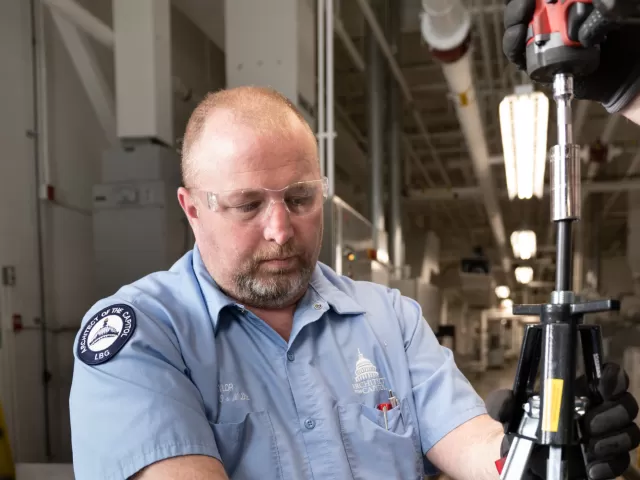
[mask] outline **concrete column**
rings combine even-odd
[[[394,269],[394,273],[397,278],[401,278],[404,261],[404,244],[402,222],[401,195],[402,181],[402,143],[401,139],[402,131],[402,98],[396,81],[392,78],[389,83],[390,91],[389,98],[390,102],[389,115],[390,135],[389,144],[390,172],[389,176],[390,208],[389,236],[391,249],[390,256]],[[402,0],[397,0],[390,3],[390,45],[397,57],[400,40],[400,18],[402,10]]]
[[[384,101],[384,59],[373,33],[367,28],[366,40],[367,44],[367,67],[368,97],[369,111],[368,138],[371,175],[371,210],[372,232],[375,249],[379,248],[381,234],[385,229],[383,187],[382,182],[384,146],[384,119],[383,115]],[[376,12],[380,12],[380,8],[375,8]],[[374,6],[379,7],[379,4]]]
[[[316,25],[314,3],[304,0],[225,0],[225,38],[227,87],[249,85],[270,86],[277,90],[299,107],[313,128],[315,128],[316,82]]]
[[[448,325],[449,323],[449,300],[447,295],[443,293],[442,298],[441,308],[440,315],[440,325]]]
[[[592,194],[590,197],[590,203],[591,207],[589,213],[589,270],[593,272],[596,284],[595,285],[596,290],[600,291],[601,264],[600,231],[599,227],[601,215],[602,199],[601,194]]]
[[[471,332],[469,332],[469,327],[470,323],[469,318],[469,310],[468,305],[465,301],[461,306],[460,315],[460,326],[459,331],[456,332],[456,353],[465,356],[469,354],[470,350],[469,346],[471,337]]]
[[[173,122],[173,98],[171,56],[170,11],[170,0],[113,0],[113,20],[115,39],[114,47],[117,121],[117,135],[123,139],[153,139],[171,147],[174,143]]]
[[[628,263],[634,283],[640,282],[640,192],[634,191],[628,192],[628,209],[627,232],[627,259]]]
[[[573,270],[573,286],[572,290],[578,295],[583,290],[584,269],[584,239],[585,229],[582,227],[585,225],[580,222],[575,222],[574,225],[576,226],[574,235],[573,258],[572,266]]]

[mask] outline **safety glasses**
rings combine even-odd
[[[328,179],[324,176],[323,179],[298,182],[289,185],[281,189],[277,190],[262,188],[238,189],[216,193],[191,189],[192,194],[205,201],[208,208],[221,214],[226,218],[239,222],[253,222],[268,218],[272,205],[276,203],[282,203],[291,216],[303,216],[311,214],[322,206],[328,195]]]

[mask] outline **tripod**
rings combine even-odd
[[[521,480],[526,472],[534,446],[538,445],[547,450],[547,480],[565,480],[569,473],[575,478],[586,477],[585,469],[580,472],[568,472],[567,449],[581,443],[581,434],[577,420],[584,414],[588,399],[575,397],[574,382],[576,374],[576,353],[579,339],[582,349],[585,373],[592,400],[598,397],[598,383],[601,372],[602,346],[601,332],[599,326],[583,324],[585,314],[619,309],[619,302],[611,300],[578,303],[571,288],[572,222],[579,219],[581,203],[579,147],[572,143],[571,102],[573,95],[573,76],[565,74],[555,74],[553,85],[554,98],[557,108],[558,144],[551,149],[551,219],[556,225],[556,282],[550,303],[539,305],[514,305],[513,314],[540,316],[540,324],[527,326],[519,359],[513,391],[517,406],[521,404],[507,426],[505,434],[515,434],[506,460],[496,462],[503,480]],[[540,395],[535,394],[535,383],[540,368]],[[586,465],[585,446],[581,445],[584,459]]]

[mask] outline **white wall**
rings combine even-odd
[[[172,48],[172,68],[174,76],[179,78],[182,84],[192,89],[194,97],[188,101],[182,101],[179,95],[175,95],[174,108],[174,130],[176,137],[182,138],[189,117],[196,104],[207,92],[217,90],[225,86],[225,68],[224,53],[213,43],[179,10],[173,7],[171,20]]]
[[[65,461],[71,458],[68,400],[72,371],[72,343],[81,318],[95,300],[92,241],[91,194],[92,185],[98,180],[101,153],[109,144],[93,110],[67,50],[53,22],[49,11],[44,9],[45,49],[47,73],[48,150],[52,183],[55,187],[58,204],[50,203],[46,204],[47,226],[46,230],[47,262],[47,319],[50,327],[56,332],[51,346],[52,360],[48,370],[52,373],[50,387],[51,450],[54,460]],[[113,92],[113,63],[110,51],[92,42],[101,69]],[[79,4],[111,26],[111,5],[107,2],[92,2],[85,0]]]
[[[20,314],[28,326],[33,326],[35,318],[39,317],[39,301],[37,247],[35,231],[36,217],[34,158],[34,139],[26,133],[34,130],[32,97],[31,56],[29,37],[30,16],[27,2],[19,0],[7,0],[0,3],[0,58],[2,85],[0,89],[0,142],[2,149],[0,164],[0,266],[14,266],[16,270],[16,287],[2,287],[1,306],[3,314],[1,374],[3,378],[0,396],[5,407],[9,431],[15,435],[15,427],[19,422],[25,433],[15,447],[26,458],[37,458],[44,450],[38,438],[27,438],[27,432],[37,431],[43,420],[42,391],[40,382],[42,358],[36,331],[25,331],[15,337],[11,332],[10,314]],[[8,376],[11,371],[11,361],[18,363],[19,369],[12,378]],[[16,355],[7,355],[13,349]]]
[[[17,460],[23,462],[45,461],[44,426],[44,390],[42,382],[42,341],[35,319],[40,316],[39,286],[36,224],[36,194],[34,140],[26,135],[27,130],[34,130],[32,115],[33,106],[29,3],[22,0],[3,0],[0,4],[0,63],[3,67],[3,87],[0,91],[0,140],[3,156],[0,166],[0,266],[16,266],[17,286],[2,289],[3,335],[0,350],[3,366],[0,370],[0,395],[5,408]],[[46,53],[46,117],[49,128],[46,137],[41,136],[43,158],[48,159],[49,180],[56,190],[57,203],[43,203],[46,300],[46,317],[50,331],[48,344],[51,378],[49,391],[52,459],[63,462],[71,460],[68,399],[72,369],[72,342],[80,321],[88,307],[95,301],[92,241],[91,186],[98,182],[101,154],[109,146],[80,80],[47,10],[44,19],[44,49]],[[200,98],[207,91],[224,87],[224,55],[180,12],[173,9],[171,26],[173,73]],[[113,52],[91,41],[91,47],[113,92]],[[110,27],[111,23],[111,4],[109,0],[78,0],[80,4]],[[181,137],[193,104],[175,96],[174,121],[176,136]],[[16,335],[6,329],[13,312],[22,314],[26,329]],[[9,360],[15,363],[15,392],[9,392],[8,382],[1,374],[11,370]],[[15,340],[14,355],[4,356]],[[15,397],[13,410],[8,401]]]

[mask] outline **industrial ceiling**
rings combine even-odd
[[[500,261],[468,150],[441,66],[432,55],[420,32],[420,0],[404,0],[398,61],[428,135],[424,136],[406,104],[404,117],[405,163],[411,172],[407,179],[409,196],[405,201],[406,222],[414,229],[435,229],[442,241],[441,264],[458,263],[461,257],[471,255],[473,246],[481,245],[492,260],[493,268],[500,271]],[[551,281],[554,273],[554,230],[550,218],[549,197],[510,201],[507,195],[498,110],[502,98],[514,92],[514,87],[528,81],[504,57],[501,46],[503,1],[495,0],[476,0],[464,2],[472,15],[472,33],[473,77],[491,161],[491,169],[507,236],[515,230],[526,228],[536,231],[539,248],[535,272],[537,280]],[[609,159],[599,162],[585,159],[582,166],[583,190],[590,191],[583,209],[583,219],[595,208],[599,212],[598,243],[603,255],[623,253],[626,246],[626,196],[619,181],[633,179],[640,170],[640,157],[636,158],[637,127],[621,117],[609,115],[601,106],[591,102],[573,101],[574,131],[578,143],[593,146],[599,141],[609,147]],[[341,1],[338,16],[347,35],[336,35],[336,111],[362,141],[361,146],[366,153],[368,114],[366,72],[357,67],[357,54],[366,61],[367,23],[356,1]],[[553,98],[550,99],[548,146],[555,144],[555,118]],[[538,85],[536,89],[543,90],[549,97],[550,90]],[[390,75],[388,82],[395,82]]]
[[[501,260],[483,203],[483,199],[456,111],[440,64],[432,55],[420,31],[421,0],[403,0],[398,58],[399,66],[427,134],[417,125],[411,108],[405,104],[403,125],[404,137],[405,192],[404,209],[407,233],[428,229],[436,232],[442,241],[441,268],[458,263],[461,257],[470,255],[474,246],[481,245],[491,260],[499,281],[505,281]],[[501,47],[503,2],[499,0],[465,0],[464,4],[472,14],[471,50],[473,57],[473,80],[481,113],[494,183],[507,239],[514,230],[526,228],[536,231],[538,246],[535,275],[537,281],[552,281],[554,272],[554,230],[550,218],[549,197],[510,201],[507,195],[498,110],[500,101],[526,80],[504,57]],[[640,171],[640,156],[636,158],[638,129],[621,116],[611,116],[599,105],[591,102],[573,101],[575,141],[585,146],[585,157],[582,167],[583,189],[590,192],[583,204],[583,218],[595,216],[598,226],[595,238],[591,236],[588,242],[597,242],[603,256],[624,254],[626,247],[626,221],[627,201],[623,184],[636,186],[635,178]],[[368,114],[366,56],[367,23],[357,0],[336,0],[335,43],[336,117],[354,137],[366,159]],[[176,0],[174,5],[197,24],[220,49],[224,50],[224,1]],[[368,178],[355,178],[354,170],[348,173],[338,167],[341,183],[349,185],[363,213],[367,214]],[[548,139],[549,147],[555,143],[555,115],[551,97]],[[587,158],[587,150],[602,143],[607,149],[603,159]],[[387,84],[397,81],[389,73]],[[549,96],[550,90],[536,85]],[[348,160],[337,158],[338,166]],[[545,175],[548,186],[548,167]],[[362,165],[355,172],[363,172]]]

